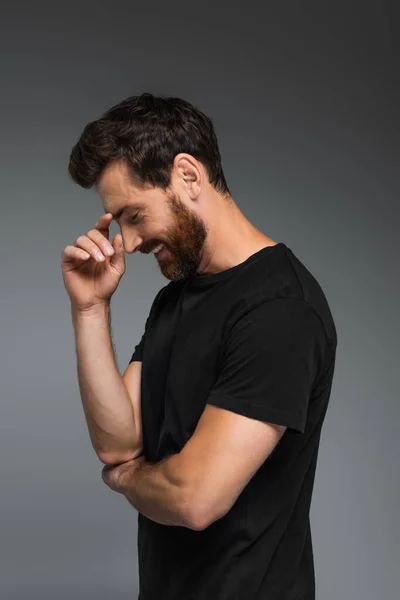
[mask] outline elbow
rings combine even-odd
[[[201,489],[201,486],[197,485],[196,489],[193,489],[191,493],[186,493],[185,512],[187,527],[196,531],[201,531],[207,528],[213,523],[226,515],[232,507],[234,501],[229,500],[221,494],[218,494],[213,490],[206,488]]]
[[[213,521],[218,519],[213,518],[209,513],[201,512],[193,506],[188,507],[185,513],[185,522],[187,527],[195,531],[202,531],[208,527]]]
[[[200,531],[206,528],[206,525],[202,519],[200,519],[200,515],[195,511],[191,505],[186,502],[182,503],[180,513],[180,519],[183,526],[189,529],[196,531]]]
[[[197,517],[192,517],[186,521],[186,527],[194,531],[202,531],[208,527],[210,523],[206,522],[204,519],[200,519],[196,516]]]
[[[112,466],[124,463],[139,457],[143,454],[143,447],[139,447],[136,449],[131,451],[123,452],[109,452],[111,451],[104,452],[98,451],[97,455],[99,459],[103,464]]]
[[[214,522],[223,517],[226,513],[226,511],[217,511],[214,506],[206,505],[201,505],[198,500],[198,495],[191,496],[191,500],[187,500],[185,504],[184,514],[187,527],[195,531],[201,531],[207,528]]]

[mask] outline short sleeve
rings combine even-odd
[[[142,361],[145,338],[148,320],[146,322],[145,331],[142,336],[140,342],[136,345],[133,353],[131,358],[129,362],[129,364],[134,361]]]
[[[323,326],[317,314],[309,304],[302,300],[291,298],[275,298],[259,305],[246,312],[234,325],[227,336],[223,351],[221,369],[207,402],[252,418],[286,426],[296,433],[304,433],[309,401],[316,378],[322,365],[325,348],[325,334]]]
[[[140,342],[135,346],[134,351],[129,362],[129,364],[134,361],[143,361],[143,355],[144,347],[146,339],[146,334],[150,319],[156,307],[160,297],[162,293],[167,286],[165,286],[159,290],[155,297],[151,306],[150,311],[145,323],[144,333],[142,335]]]

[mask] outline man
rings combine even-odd
[[[326,298],[317,281],[285,243],[272,240],[249,222],[232,199],[223,174],[217,140],[211,119],[185,100],[144,94],[124,100],[85,128],[70,157],[69,172],[74,181],[86,188],[94,186],[102,201],[105,213],[90,231],[65,248],[62,259],[63,278],[70,297],[76,336],[79,383],[92,444],[104,465],[102,476],[108,486],[125,496],[138,511],[139,600],[315,600],[314,564],[309,514],[320,436],[333,380],[337,340],[334,322]],[[125,254],[153,252],[163,275],[169,280],[153,299],[142,337],[122,378],[116,365],[110,334],[110,299],[125,271]],[[109,224],[115,218],[122,232],[109,241]]]

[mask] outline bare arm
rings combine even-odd
[[[110,328],[110,304],[105,302],[94,309],[82,311],[72,307],[71,311],[75,333],[78,374],[78,378],[84,411],[92,444],[98,456],[103,463],[114,464],[127,461],[142,454],[142,434],[140,408],[140,392],[141,362],[132,362],[122,377],[118,369],[112,344]]]

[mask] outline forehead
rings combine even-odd
[[[97,193],[103,198],[110,196],[123,196],[126,198],[137,198],[144,199],[158,193],[156,186],[137,180],[127,166],[123,160],[115,160],[106,165],[101,174],[95,186]]]
[[[100,196],[105,199],[110,195],[122,195],[126,196],[131,195],[135,188],[134,184],[129,177],[126,166],[122,162],[113,161],[105,167],[95,187]]]

